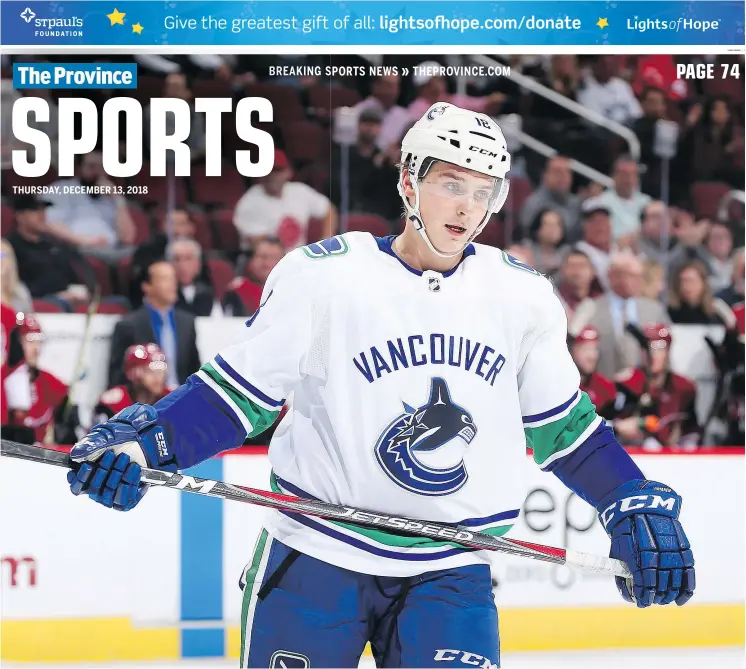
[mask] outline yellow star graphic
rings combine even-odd
[[[139,22],[137,23],[132,25],[132,30],[134,33],[141,34],[144,28]]]
[[[599,18],[598,22],[596,24],[598,27],[602,29],[609,26],[608,20],[605,18]]]
[[[116,24],[124,25],[124,18],[127,14],[119,12],[115,7],[113,12],[107,15],[111,23],[110,25],[112,26]]]

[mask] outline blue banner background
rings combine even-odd
[[[399,0],[303,1],[207,2],[197,1],[173,2],[97,0],[93,1],[43,2],[4,0],[0,6],[2,22],[0,37],[4,46],[114,46],[211,45],[215,46],[290,45],[341,46],[364,45],[396,46],[469,45],[498,46],[521,45],[619,45],[744,45],[744,1],[706,1],[650,0],[576,2],[463,0],[448,2],[441,0],[403,2]],[[516,29],[482,27],[463,31],[446,28],[390,31],[380,26],[380,16],[435,20],[436,15],[450,20],[459,19],[516,21]],[[231,30],[232,20],[268,18],[289,22],[295,19],[296,28]],[[576,21],[577,29],[529,30],[527,18]],[[197,29],[165,29],[166,16],[196,20]],[[202,28],[202,16],[226,20],[226,29]],[[707,31],[686,28],[686,21],[717,22],[717,26]],[[628,26],[657,20],[660,25],[642,31]],[[334,20],[343,21],[348,17],[346,27],[334,29]],[[370,16],[364,27],[354,28],[356,18],[361,21]],[[673,22],[671,27],[661,28],[660,21]],[[67,34],[44,34],[50,30]]]

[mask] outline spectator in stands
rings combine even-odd
[[[641,215],[646,204],[652,201],[652,197],[639,191],[639,170],[637,162],[629,156],[622,156],[614,162],[612,177],[613,185],[600,196],[600,200],[608,206],[611,213],[613,239],[619,243],[624,243],[626,238],[634,238],[639,231]]]
[[[723,324],[733,320],[732,312],[727,304],[719,298],[714,298],[708,283],[707,270],[701,262],[694,260],[689,261],[678,267],[673,276],[672,288],[668,303],[668,312],[672,322],[680,324]]]
[[[355,144],[347,148],[339,144],[333,144],[331,152],[329,183],[325,192],[329,192],[331,201],[338,209],[342,208],[344,187],[342,163],[343,152],[348,150],[347,189],[347,211],[372,213],[387,218],[394,218],[401,210],[401,200],[393,187],[399,175],[394,163],[386,158],[386,153],[377,148],[377,141],[381,128],[382,112],[376,108],[369,108],[361,111],[357,120],[357,139]],[[393,194],[387,198],[386,193]]]
[[[190,111],[190,128],[186,143],[190,150],[190,158],[193,163],[202,160],[205,154],[206,146],[206,138],[205,117],[204,113],[197,113],[195,109],[192,91],[189,87],[186,75],[179,72],[172,72],[165,76],[162,97],[185,100],[189,105]],[[166,131],[169,135],[175,133],[175,114],[167,114],[165,118]],[[145,118],[144,122],[146,135],[149,139],[152,111],[149,103],[145,110]],[[166,160],[172,160],[171,153]]]
[[[101,150],[96,150],[77,157],[75,178],[60,180],[52,184],[60,190],[45,195],[52,205],[47,211],[48,232],[61,241],[77,247],[84,251],[98,256],[107,261],[114,261],[131,255],[136,233],[136,228],[128,209],[124,196],[114,194],[114,186],[104,171]],[[65,188],[81,188],[97,186],[111,189],[109,194],[88,194],[84,192],[65,192]]]
[[[0,288],[2,292],[2,303],[12,307],[16,312],[29,313],[33,311],[31,294],[25,284],[20,281],[19,277],[16,257],[12,246],[8,240],[2,238],[2,263],[0,267],[2,274],[0,284]]]
[[[704,245],[711,223],[706,219],[695,219],[692,213],[685,210],[673,210],[673,230],[677,243],[673,248],[669,257],[669,264],[672,271],[688,261],[699,260],[710,274],[709,258]]]
[[[592,262],[596,276],[603,287],[607,288],[609,262],[612,253],[617,249],[612,239],[611,230],[610,208],[598,196],[584,201],[582,207],[583,216],[582,235],[581,241],[576,244],[576,248],[586,254]]]
[[[174,209],[170,213],[164,212],[159,221],[157,229],[151,235],[149,239],[138,246],[133,253],[130,272],[131,276],[129,291],[129,300],[133,307],[139,307],[142,302],[142,294],[139,279],[144,268],[151,263],[164,257],[170,239],[195,239],[196,231],[196,225],[189,211],[185,209]],[[206,264],[203,264],[199,278],[201,282],[211,285],[210,274]]]
[[[580,84],[580,74],[577,62],[577,56],[572,54],[552,55],[547,72],[542,76],[538,78],[539,82],[556,92],[575,102]],[[542,95],[535,95],[532,100],[531,116],[537,118],[551,122],[559,121],[577,121],[577,114],[551,101]]]
[[[308,225],[312,218],[323,219],[323,229],[322,238],[332,237],[337,232],[337,211],[328,198],[306,184],[289,181],[292,173],[291,166],[284,152],[276,149],[273,169],[271,173],[249,188],[236,205],[234,216],[234,223],[239,233],[244,249],[249,249],[262,237],[278,237],[288,250],[307,244]]]
[[[641,327],[650,322],[669,322],[665,309],[659,302],[641,297],[643,274],[642,262],[630,252],[618,252],[611,258],[608,275],[609,289],[606,294],[576,310],[570,326],[570,332],[578,332],[587,325],[592,325],[599,332],[600,348],[600,357],[598,370],[603,376],[612,377],[625,368],[637,365],[640,358],[640,346],[627,330],[628,325]]]
[[[446,102],[465,109],[494,116],[498,114],[505,100],[505,95],[501,93],[495,93],[482,97],[475,97],[459,94],[449,94],[447,81],[444,76],[438,76],[433,73],[444,66],[435,61],[425,61],[416,66],[412,81],[417,90],[417,97],[408,108],[410,119],[417,120],[421,118],[430,107],[437,102]]]
[[[654,89],[662,92],[664,104],[666,98],[676,101],[685,100],[689,94],[689,87],[686,79],[681,78],[677,75],[676,64],[673,56],[669,54],[650,54],[639,57],[637,64],[633,85],[634,93],[642,98],[643,106],[646,91]]]
[[[640,161],[645,168],[642,180],[642,190],[659,198],[661,185],[661,159],[654,153],[656,127],[658,121],[665,118],[667,109],[665,93],[658,88],[649,87],[644,89],[640,99],[643,115],[632,123],[632,129],[639,141],[641,150]]]
[[[577,335],[568,337],[570,352],[580,375],[580,390],[586,393],[596,409],[597,414],[607,420],[612,420],[616,412],[614,407],[616,396],[616,389],[613,382],[597,372],[597,366],[599,358],[599,334],[592,326],[585,326]]]
[[[653,300],[660,301],[664,296],[666,289],[666,279],[663,266],[658,262],[654,260],[645,260],[643,263],[643,283],[641,292],[641,296]]]
[[[175,385],[185,382],[187,377],[199,369],[200,363],[196,342],[195,317],[191,314],[175,307],[178,299],[178,285],[175,270],[169,262],[162,260],[151,264],[144,269],[142,276],[142,290],[145,297],[143,306],[118,321],[112,334],[109,365],[109,386],[119,385],[125,381],[122,364],[128,346],[157,342],[169,361],[168,384]]]
[[[725,222],[714,221],[710,226],[706,242],[706,251],[708,255],[709,266],[712,272],[709,278],[710,287],[714,294],[726,288],[730,285],[733,272],[733,262],[732,255],[734,243],[732,230]]]
[[[702,112],[701,116],[682,140],[682,153],[689,164],[689,181],[723,181],[738,189],[742,189],[744,182],[743,156],[744,150],[744,138],[742,124],[737,121],[726,98],[715,97],[708,100]]]
[[[563,305],[567,316],[570,321],[578,307],[586,301],[599,296],[602,292],[596,277],[593,265],[587,254],[575,248],[568,251],[564,258],[559,275],[559,280],[555,285],[555,291]]]
[[[544,274],[552,276],[558,269],[566,252],[564,223],[561,214],[554,209],[548,208],[539,212],[532,223],[530,230],[530,243],[535,261],[534,268]]]
[[[246,277],[238,277],[230,284],[222,302],[223,311],[225,316],[248,316],[254,313],[259,306],[264,285],[271,271],[285,254],[285,250],[281,242],[275,238],[266,238],[257,243],[247,265]]]
[[[400,148],[400,140],[412,120],[408,111],[397,104],[400,93],[400,75],[381,75],[374,77],[371,81],[371,95],[356,105],[355,109],[359,112],[369,109],[376,109],[382,114],[380,131],[376,141],[377,147],[383,151],[387,150],[392,144]]]
[[[554,156],[547,161],[542,180],[542,185],[529,196],[524,203],[520,215],[522,229],[527,233],[536,215],[542,210],[550,208],[560,213],[563,219],[565,231],[570,238],[577,239],[577,230],[580,220],[580,198],[571,192],[573,178],[569,158],[562,156]]]
[[[744,249],[740,248],[734,252],[733,257],[732,279],[730,286],[720,291],[716,296],[732,307],[737,304],[744,301],[744,273],[745,269],[744,262]]]
[[[616,75],[616,66],[617,56],[612,55],[596,56],[591,66],[591,72],[586,76],[582,90],[578,93],[578,102],[588,109],[597,113],[606,118],[621,124],[629,124],[642,115],[641,107],[629,83]]]
[[[40,443],[55,443],[55,423],[63,418],[64,407],[67,402],[68,388],[66,384],[50,372],[39,368],[39,360],[44,336],[38,321],[31,312],[18,319],[22,344],[31,382],[31,405],[23,424],[34,431],[36,441]]]
[[[111,387],[100,396],[93,410],[93,424],[105,422],[120,411],[136,402],[153,404],[161,399],[175,388],[167,383],[168,373],[168,366],[165,354],[157,345],[151,342],[144,345],[139,344],[131,346],[126,350],[123,360],[124,380],[122,384]]]
[[[16,213],[17,229],[8,239],[16,255],[19,277],[26,285],[32,297],[36,299],[44,299],[57,302],[63,309],[68,310],[71,304],[87,301],[89,296],[85,286],[80,285],[76,269],[83,261],[72,248],[47,235],[48,229],[45,214],[48,204],[32,195],[23,195],[15,197],[14,206]]]
[[[635,250],[651,261],[655,261],[663,265],[670,262],[671,251],[675,247],[677,240],[672,233],[671,214],[665,204],[660,201],[651,201],[643,207],[641,216],[639,236],[634,244]],[[667,232],[668,239],[664,241],[664,236]]]
[[[208,283],[203,282],[200,278],[203,263],[202,256],[202,250],[198,242],[192,239],[185,238],[183,239],[177,238],[168,245],[166,252],[166,257],[174,266],[178,283],[178,300],[176,306],[196,316],[207,316],[211,315],[215,306],[215,295],[212,286]]]

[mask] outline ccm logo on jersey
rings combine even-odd
[[[436,651],[434,660],[438,662],[452,662],[460,658],[461,663],[466,665],[482,667],[484,669],[497,669],[497,665],[492,663],[488,658],[478,654],[465,651],[448,649],[440,649]]]
[[[499,157],[499,154],[477,146],[470,146],[469,151],[475,152],[491,157],[495,157],[495,158]]]
[[[663,497],[659,495],[634,495],[622,499],[615,502],[605,509],[601,515],[601,519],[605,529],[617,513],[624,513],[637,510],[662,508],[674,513],[677,499],[674,497]]]

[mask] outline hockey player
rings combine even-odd
[[[571,341],[571,353],[580,374],[580,390],[586,393],[596,409],[596,413],[603,418],[612,419],[615,412],[614,405],[616,398],[616,388],[613,382],[596,371],[599,355],[598,341],[599,335],[597,330],[591,326],[585,326]]]
[[[145,404],[153,404],[167,395],[173,389],[167,385],[167,363],[164,353],[154,342],[144,345],[133,345],[126,350],[124,358],[124,366],[127,383],[122,385],[112,387],[103,393],[94,408],[94,423],[105,422],[124,409],[137,402]]]
[[[611,538],[611,555],[627,563],[635,577],[616,582],[624,598],[640,606],[687,602],[694,591],[693,556],[678,519],[682,499],[669,486],[647,480],[579,389],[579,375],[566,346],[566,318],[549,280],[501,251],[473,241],[506,200],[510,159],[502,132],[490,117],[438,102],[411,128],[403,140],[399,189],[407,215],[407,226],[399,237],[378,238],[356,231],[296,249],[282,259],[266,282],[261,307],[247,323],[244,342],[224,350],[155,407],[137,404],[92,430],[71,454],[80,467],[68,475],[73,494],[86,494],[106,506],[127,510],[142,500],[141,465],[175,471],[236,446],[271,423],[290,392],[294,402],[269,445],[273,490],[467,527],[496,535],[506,534],[517,518],[526,493],[527,443],[538,466],[553,473],[594,507]],[[369,640],[379,667],[499,666],[499,634],[487,553],[445,542],[386,532],[271,510],[241,580],[243,589],[241,665],[355,667]]]
[[[634,443],[642,434],[642,428],[638,419],[630,416],[620,417],[618,409],[618,395],[615,383],[597,372],[596,368],[599,357],[599,349],[598,345],[599,333],[593,326],[586,326],[570,341],[570,351],[580,374],[580,390],[586,393],[596,409],[596,413],[607,421],[623,443],[628,444]]]
[[[622,401],[618,404],[621,417],[637,417],[642,420],[645,429],[645,417],[654,417],[642,434],[642,445],[652,450],[660,450],[661,446],[672,446],[695,447],[699,442],[701,431],[695,412],[696,388],[690,380],[671,371],[669,365],[669,353],[672,340],[668,326],[664,324],[650,324],[641,330],[648,343],[643,366],[624,370],[615,377]]]
[[[20,334],[25,357],[29,370],[31,385],[31,407],[23,423],[33,430],[36,442],[45,443],[54,439],[54,424],[67,398],[68,388],[66,384],[48,371],[39,369],[38,363],[44,336],[37,319],[33,314],[27,314],[19,318]]]

